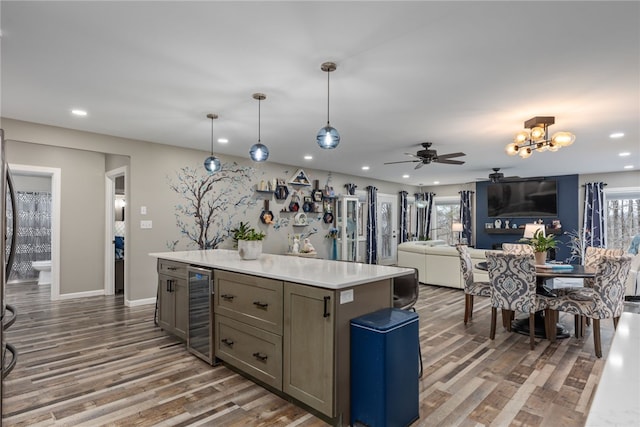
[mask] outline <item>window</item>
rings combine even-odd
[[[431,237],[433,239],[444,240],[447,244],[452,245],[458,243],[458,233],[453,233],[451,229],[454,222],[460,222],[460,198],[454,196],[452,197],[446,197],[434,198],[432,218]]]
[[[640,233],[640,188],[619,188],[615,189],[605,189],[605,196],[607,211],[606,223],[607,241],[607,247],[612,248],[622,248],[626,250],[629,246],[633,237]]]

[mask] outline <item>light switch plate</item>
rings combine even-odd
[[[141,206],[140,209],[140,214],[142,215],[146,215],[147,213],[147,207],[145,206]]]
[[[140,228],[143,229],[151,229],[152,227],[152,221],[150,220],[141,220],[140,223]]]
[[[350,290],[341,291],[340,294],[340,304],[344,304],[348,303],[353,302],[354,298],[354,293],[353,289],[348,289]]]

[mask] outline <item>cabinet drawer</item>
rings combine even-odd
[[[215,333],[216,343],[215,353],[216,357],[265,383],[282,391],[282,337],[278,335],[256,328],[223,316],[216,316],[216,329]]]
[[[158,273],[160,274],[187,279],[187,269],[188,265],[183,263],[159,259],[158,262]]]
[[[283,282],[247,275],[217,271],[214,273],[215,283],[215,313],[220,314],[282,336],[283,312],[282,308],[283,298]]]

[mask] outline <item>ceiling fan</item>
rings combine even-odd
[[[488,175],[488,179],[482,178],[484,179],[477,179],[480,181],[488,181],[492,183],[512,182],[529,181],[537,181],[545,178],[543,177],[534,177],[522,178],[518,176],[509,176],[505,177],[503,173],[499,171],[501,169],[496,167],[491,169],[494,171]]]
[[[423,148],[416,153],[417,154],[403,153],[407,155],[415,158],[415,160],[409,160],[383,163],[386,164],[384,165],[411,162],[418,163],[415,168],[416,169],[420,168],[425,164],[436,163],[460,165],[464,164],[464,161],[456,160],[451,158],[465,156],[466,154],[461,152],[438,155],[436,150],[430,149],[432,142],[425,142],[421,144]]]

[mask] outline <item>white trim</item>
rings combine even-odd
[[[135,300],[125,300],[125,305],[128,307],[133,307],[145,305],[155,304],[156,303],[156,299],[157,298],[153,297],[152,298],[148,298]]]
[[[115,280],[114,267],[115,263],[114,238],[115,217],[114,213],[115,191],[115,177],[124,176],[125,180],[125,198],[126,192],[128,176],[128,167],[124,166],[105,172],[105,260],[104,295],[114,295],[115,291]],[[126,296],[127,284],[127,275],[128,255],[129,251],[125,249],[125,258],[124,291]],[[125,216],[125,233],[124,240],[128,243],[127,232],[127,216]],[[129,211],[128,216],[132,215]]]
[[[61,233],[61,168],[56,168],[16,164],[9,164],[10,170],[19,174],[47,176],[51,178],[52,211],[51,226],[51,248],[52,268],[51,273],[52,279],[50,300],[56,300],[61,299],[60,294],[60,272],[61,250],[60,251]]]
[[[620,199],[627,199],[638,198],[640,195],[640,187],[626,187],[608,188],[604,188],[605,199],[613,199],[611,200]]]
[[[64,294],[59,296],[58,300],[66,300],[70,299],[83,298],[99,296],[104,296],[104,291],[102,290],[95,290],[93,291],[86,291],[68,294]]]

